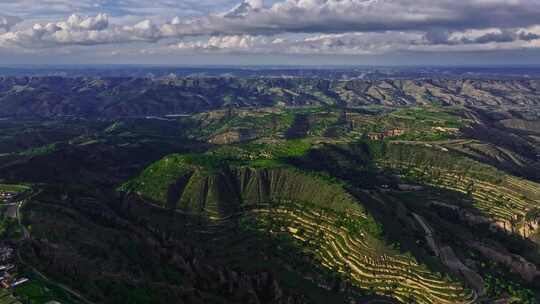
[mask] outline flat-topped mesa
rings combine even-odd
[[[349,194],[345,192],[341,186],[328,184],[320,179],[312,177],[293,169],[277,168],[228,167],[220,170],[209,172],[194,166],[183,171],[174,179],[169,180],[166,186],[167,195],[158,195],[153,197],[142,192],[142,196],[147,198],[164,207],[198,213],[205,213],[215,218],[225,218],[245,209],[256,207],[261,204],[280,204],[284,202],[309,202],[314,205],[335,210],[341,212],[351,209],[361,211],[362,209]],[[134,184],[144,185],[144,182],[133,181]]]

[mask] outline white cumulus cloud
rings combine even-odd
[[[127,43],[140,42],[156,43],[158,48],[165,44],[173,46],[165,49],[180,51],[275,53],[314,54],[379,54],[387,52],[408,50],[430,51],[449,50],[453,51],[532,48],[539,46],[540,34],[539,28],[540,0],[473,0],[467,1],[445,0],[286,0],[267,2],[260,0],[245,0],[228,10],[223,10],[197,16],[180,15],[163,22],[161,16],[132,15],[120,17],[99,13],[90,16],[75,14],[58,21],[25,22],[14,27],[21,19],[13,17],[0,17],[0,46],[30,49]],[[176,2],[159,0],[160,7],[171,7],[171,11],[175,11]],[[68,9],[70,0],[62,0],[62,9]],[[135,8],[135,0],[128,0]],[[87,1],[85,5],[92,5]]]

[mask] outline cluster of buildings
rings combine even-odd
[[[432,130],[435,131],[444,133],[448,133],[455,134],[460,132],[460,130],[459,128],[441,127],[433,127]]]
[[[17,193],[5,191],[0,191],[0,202],[7,202],[12,200],[17,197]]]
[[[392,137],[399,136],[405,134],[406,130],[400,129],[392,129],[394,130],[389,130],[382,132],[372,132],[367,134],[367,137],[371,140],[376,140],[380,141],[383,140],[388,137]]]
[[[17,277],[15,271],[17,267],[9,262],[12,261],[14,253],[14,249],[8,246],[0,246],[0,288],[8,289],[16,287],[29,281],[28,278],[21,277]]]

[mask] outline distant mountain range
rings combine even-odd
[[[72,77],[135,77],[156,78],[173,76],[182,77],[226,77],[257,78],[261,77],[270,78],[314,78],[350,80],[355,79],[375,80],[390,79],[527,79],[540,79],[540,66],[466,66],[462,67],[422,66],[399,67],[393,66],[320,66],[206,66],[178,66],[111,65],[39,66],[24,65],[20,66],[8,66],[0,67],[0,76],[38,76],[42,77],[49,76]]]
[[[175,114],[186,114],[228,107],[250,107],[283,106],[289,107],[331,105],[341,107],[355,107],[367,105],[400,105],[427,104],[487,106],[492,105],[540,105],[540,80],[491,80],[469,79],[463,80],[449,79],[399,80],[328,80],[312,78],[219,78],[164,77],[162,78],[114,77],[5,77],[0,79],[0,117],[22,117],[47,118],[63,116],[96,117],[111,117],[144,116]]]

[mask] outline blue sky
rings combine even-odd
[[[443,65],[510,64],[540,64],[540,1],[536,0],[276,0],[150,0],[0,0],[0,64],[30,63],[35,64],[137,63],[152,64],[296,64],[405,65],[439,64]]]

